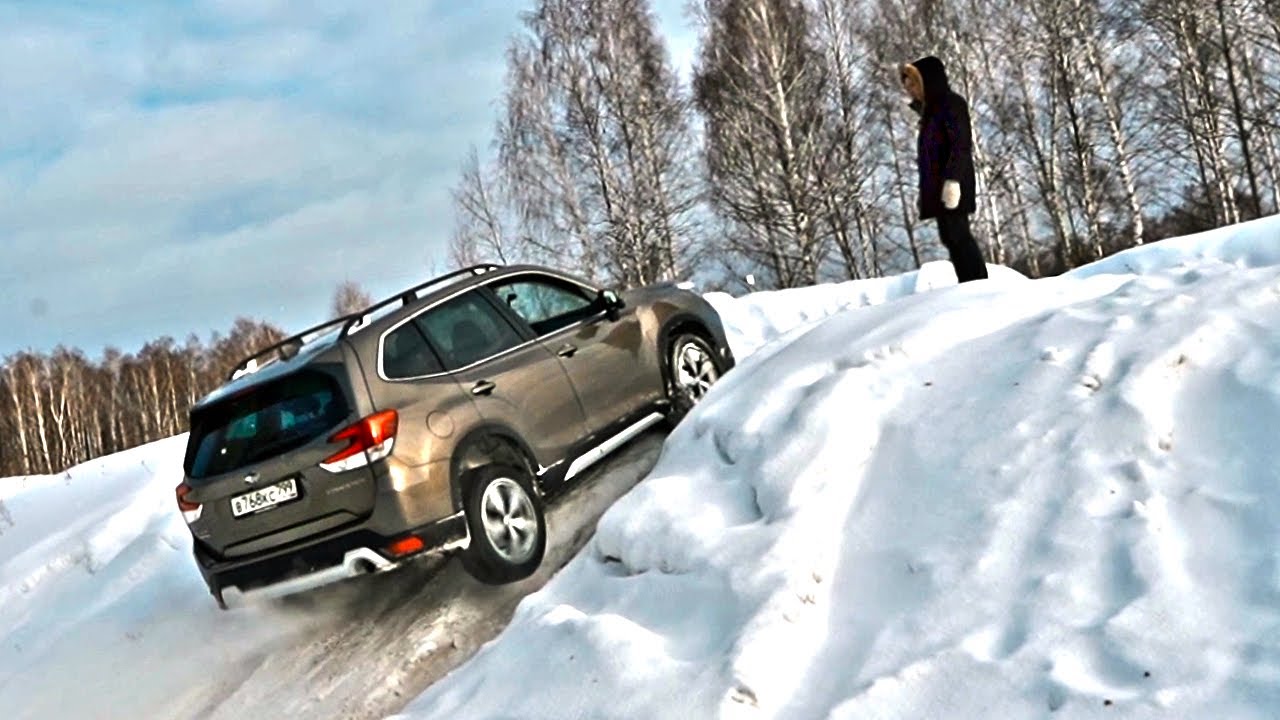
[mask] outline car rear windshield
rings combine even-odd
[[[303,370],[234,396],[201,411],[193,417],[185,469],[189,478],[198,479],[220,475],[298,448],[333,429],[347,418],[350,412],[336,379],[319,371]]]

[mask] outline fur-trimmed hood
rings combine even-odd
[[[945,66],[941,60],[934,56],[928,56],[903,65],[900,69],[904,85],[913,81],[923,88],[924,102],[913,98],[910,106],[918,112],[922,112],[926,108],[937,107],[951,92]]]

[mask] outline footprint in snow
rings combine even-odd
[[[743,684],[739,684],[730,692],[729,697],[734,702],[754,707],[758,707],[758,700],[755,694],[751,688]]]
[[[1067,352],[1061,348],[1050,346],[1042,350],[1040,357],[1041,361],[1049,363],[1056,363],[1060,361],[1066,356]]]

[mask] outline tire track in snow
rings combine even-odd
[[[171,716],[237,720],[268,709],[273,716],[337,717],[381,719],[396,712],[434,682],[465,661],[503,629],[523,598],[545,584],[591,537],[600,514],[649,472],[659,453],[664,435],[653,431],[636,439],[587,475],[579,486],[549,506],[548,519],[550,533],[547,556],[540,571],[529,579],[506,586],[485,586],[471,579],[456,561],[424,560],[391,573],[369,576],[276,603],[278,611],[323,616],[326,623],[296,644],[265,653],[257,663],[205,701]]]

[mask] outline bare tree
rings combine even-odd
[[[826,68],[810,34],[811,10],[797,0],[704,0],[704,36],[696,69],[695,98],[703,117],[710,196],[715,207],[730,220],[741,235],[733,240],[734,249],[769,267],[778,287],[816,283],[829,246],[830,231],[819,222],[824,213],[824,191],[829,185],[831,139],[826,110]]]
[[[356,281],[345,280],[336,288],[331,304],[331,313],[335,316],[342,316],[357,312],[371,305],[373,301],[370,295]]]
[[[452,191],[454,207],[455,225],[450,244],[450,255],[454,265],[465,266],[486,262],[510,263],[518,256],[518,249],[514,247],[508,228],[509,224],[505,211],[505,198],[496,184],[495,174],[490,168],[482,167],[476,150],[473,146],[465,160],[457,186]]]
[[[270,325],[240,317],[227,337],[216,335],[208,346],[192,335],[182,347],[166,336],[145,344],[135,355],[107,347],[98,363],[90,361],[79,349],[57,346],[51,353],[19,352],[0,361],[0,476],[55,472],[80,462],[186,431],[190,405],[224,382],[231,366],[249,354],[283,337],[283,332]]]
[[[1250,202],[1253,218],[1262,216],[1261,195],[1255,167],[1250,127],[1246,119],[1246,112],[1241,87],[1242,79],[1237,69],[1236,52],[1236,37],[1235,18],[1228,15],[1225,0],[1212,0],[1218,21],[1218,38],[1231,100],[1231,115],[1236,127],[1237,137],[1250,190]]]
[[[1163,122],[1177,134],[1166,133],[1165,154],[1171,160],[1178,160],[1189,145],[1193,153],[1196,181],[1205,197],[1213,199],[1218,224],[1236,222],[1240,219],[1235,182],[1236,175],[1226,142],[1228,135],[1224,121],[1226,110],[1219,78],[1222,63],[1212,27],[1213,15],[1204,0],[1151,0],[1143,6],[1143,20],[1153,32],[1156,47],[1171,59],[1167,71],[1178,90],[1177,96],[1159,95],[1155,97],[1157,122]]]
[[[687,102],[669,63],[652,14],[644,0],[541,0],[525,20],[526,33],[514,40],[508,54],[508,82],[504,116],[499,127],[500,162],[524,231],[518,242],[537,253],[569,261],[590,275],[600,270],[624,285],[643,284],[680,275],[693,250],[692,216],[697,202],[696,178],[692,171]]]
[[[38,467],[32,442],[34,429],[28,429],[28,417],[30,404],[23,395],[24,379],[21,374],[24,355],[6,358],[3,366],[4,376],[4,395],[7,405],[6,410],[0,417],[10,419],[17,436],[17,452],[11,454],[13,465],[6,472],[32,472],[31,468]],[[13,437],[7,433],[5,437]]]
[[[1114,156],[1114,163],[1119,175],[1129,215],[1132,245],[1141,245],[1144,241],[1143,203],[1140,198],[1133,169],[1134,163],[1130,150],[1132,143],[1126,126],[1124,107],[1116,98],[1112,54],[1105,41],[1108,35],[1108,18],[1101,9],[1094,5],[1094,0],[1073,0],[1072,15],[1077,40],[1092,89],[1103,112]]]
[[[881,256],[889,250],[884,243],[886,206],[892,200],[892,183],[881,182],[876,171],[886,144],[893,145],[892,138],[884,137],[879,115],[883,107],[872,99],[890,75],[884,73],[874,47],[863,41],[862,32],[872,21],[869,8],[835,0],[818,0],[815,7],[814,30],[815,44],[830,72],[824,87],[827,118],[825,144],[831,150],[818,159],[819,191],[823,205],[821,219],[839,254],[845,275],[850,278],[873,277],[881,274]]]

